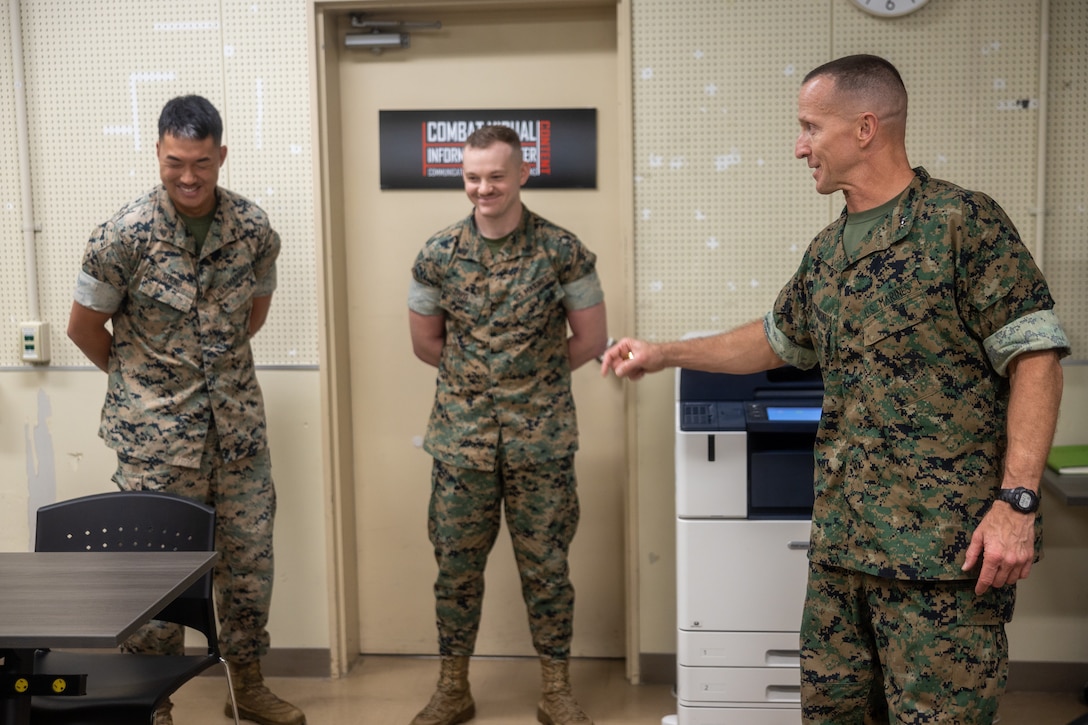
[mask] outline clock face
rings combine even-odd
[[[899,17],[915,11],[925,5],[928,0],[852,0],[857,7],[873,15],[881,17]]]

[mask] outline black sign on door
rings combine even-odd
[[[499,110],[477,110],[379,111],[380,157],[380,189],[462,189],[461,160],[465,139],[477,128],[484,125],[506,125],[516,130],[521,140],[524,158],[532,166],[526,188],[596,188],[597,156],[596,109],[533,109]]]

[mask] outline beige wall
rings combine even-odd
[[[110,481],[117,460],[97,436],[98,417],[106,387],[106,375],[96,370],[45,370],[0,372],[0,466],[9,473],[0,492],[0,551],[24,551],[32,548],[31,514],[38,506],[58,500],[116,489]],[[265,393],[274,478],[277,486],[278,511],[275,535],[276,572],[270,628],[273,647],[297,649],[327,649],[329,645],[329,617],[325,596],[328,586],[325,562],[325,503],[322,495],[318,379],[316,370],[261,370],[257,374]]]
[[[272,623],[273,647],[328,648],[332,592],[326,539],[336,517],[321,481],[324,443],[317,363],[319,298],[314,273],[316,256],[306,25],[307,0],[187,0],[164,5],[137,0],[25,0],[20,4],[28,97],[41,316],[53,325],[54,366],[35,370],[19,364],[15,327],[28,313],[9,33],[0,39],[0,300],[8,312],[0,323],[0,465],[9,474],[0,490],[0,549],[27,549],[29,510],[48,499],[107,489],[113,460],[95,435],[105,376],[90,370],[62,336],[74,277],[89,229],[154,181],[153,122],[161,103],[178,92],[204,92],[224,108],[231,154],[224,182],[267,208],[286,243],[273,315],[256,348],[262,368],[280,500],[277,534],[278,571]],[[792,154],[795,91],[805,69],[834,55],[863,50],[885,53],[903,70],[912,93],[910,155],[934,174],[987,191],[1004,204],[1031,245],[1044,251],[1063,313],[1074,323],[1079,357],[1088,355],[1080,325],[1088,316],[1082,281],[1088,270],[1084,233],[1084,100],[1088,95],[1088,16],[1081,0],[1052,0],[1050,95],[1039,92],[1039,3],[1034,0],[933,0],[914,16],[891,22],[862,17],[846,0],[784,0],[778,3],[632,0],[636,199],[634,310],[638,334],[661,338],[729,326],[765,310],[810,236],[837,211],[838,201],[820,199]],[[675,652],[672,499],[672,379],[664,375],[643,382],[634,394],[636,425],[638,619],[634,627],[640,653]],[[1046,498],[1047,557],[1024,586],[1010,636],[1015,660],[1088,662],[1088,509],[1072,511]],[[1049,226],[1039,247],[1034,215],[1039,100],[1052,101]],[[1058,442],[1084,440],[1088,367],[1070,366]],[[87,27],[110,27],[109,42],[86,43]],[[139,126],[144,145],[136,149],[133,128]]]

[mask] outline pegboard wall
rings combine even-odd
[[[1088,195],[1088,146],[1084,142],[1083,119],[1088,111],[1088,5],[1080,0],[1051,0],[1048,102],[1047,208],[1044,240],[1035,240],[1039,56],[1039,3],[1035,0],[931,0],[918,12],[892,21],[869,17],[846,0],[783,0],[774,4],[727,0],[632,0],[635,127],[636,334],[652,339],[672,339],[688,331],[723,329],[762,315],[795,268],[810,237],[839,212],[842,195],[818,196],[803,162],[793,158],[797,90],[806,71],[832,57],[854,52],[879,52],[902,71],[911,96],[908,145],[911,161],[938,176],[991,194],[1008,211],[1028,244],[1039,253],[1078,358],[1088,358]],[[162,102],[182,92],[207,95],[223,112],[230,155],[220,181],[264,206],[283,239],[279,284],[269,321],[253,343],[261,365],[308,365],[317,363],[317,309],[305,0],[182,0],[167,4],[125,0],[25,0],[20,4],[27,92],[41,317],[52,324],[53,365],[87,365],[63,334],[82,251],[91,230],[126,201],[156,184],[155,125]],[[21,366],[15,329],[28,313],[10,37],[0,36],[0,301],[7,312],[0,324],[0,366]],[[87,28],[107,28],[100,40],[87,42]]]
[[[1039,111],[1040,9],[1037,0],[933,0],[911,15],[891,20],[871,17],[846,0],[792,0],[775,3],[721,2],[717,0],[634,0],[633,5],[633,72],[635,119],[635,293],[637,334],[651,340],[674,339],[687,332],[725,329],[763,315],[795,269],[811,237],[841,212],[842,194],[820,197],[804,162],[795,158],[797,92],[807,71],[832,58],[863,51],[884,56],[899,68],[910,94],[907,144],[911,165],[924,165],[932,175],[990,194],[1007,210],[1029,248],[1036,250],[1036,190]],[[1088,293],[1084,292],[1088,258],[1085,236],[1085,85],[1088,80],[1088,5],[1076,0],[1051,0],[1050,105],[1049,201],[1044,266],[1079,356],[1088,356]]]
[[[223,114],[228,155],[219,183],[263,206],[284,241],[278,263],[278,285],[269,319],[253,344],[259,365],[317,365],[317,311],[311,142],[305,0],[184,0],[153,4],[138,0],[24,0],[21,4],[23,59],[26,80],[34,215],[41,318],[50,323],[53,366],[84,366],[89,364],[64,334],[83,249],[92,230],[125,203],[159,183],[155,148],[158,114],[167,99],[194,92],[208,97]],[[4,194],[0,246],[0,301],[11,314],[0,326],[0,366],[20,366],[16,327],[28,312],[13,94],[0,94],[0,154]],[[12,74],[10,41],[4,37],[0,73]],[[88,30],[97,28],[94,41],[88,41]]]
[[[1045,227],[1044,267],[1053,293],[1058,302],[1057,311],[1071,339],[1075,359],[1088,363],[1088,132],[1085,128],[1085,120],[1088,116],[1088,4],[1075,0],[1051,1],[1052,10],[1049,31],[1048,110],[1047,193]]]
[[[641,0],[633,4],[633,55],[635,126],[635,290],[637,334],[650,339],[673,339],[688,331],[724,329],[763,313],[798,263],[807,241],[828,216],[829,202],[812,192],[810,180],[793,157],[796,91],[805,70],[825,60],[831,19],[827,5],[810,2],[757,3],[704,1],[679,4],[665,0]]]

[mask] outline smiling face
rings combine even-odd
[[[529,164],[522,160],[519,153],[507,143],[493,142],[484,149],[466,145],[463,156],[463,176],[466,194],[475,207],[477,223],[494,229],[511,225],[504,233],[511,231],[521,219],[520,187],[529,179]]]
[[[834,79],[828,76],[817,76],[802,86],[798,102],[798,118],[801,129],[795,145],[795,157],[806,160],[816,184],[817,191],[822,194],[829,194],[839,190],[849,191],[853,182],[854,171],[861,159],[859,152],[856,120],[858,116],[845,100],[834,92]]]
[[[227,152],[226,146],[217,145],[211,136],[198,140],[178,137],[168,133],[155,145],[160,168],[160,177],[170,198],[178,212],[191,217],[202,217],[214,210],[216,203],[216,188],[220,168],[225,160]]]

